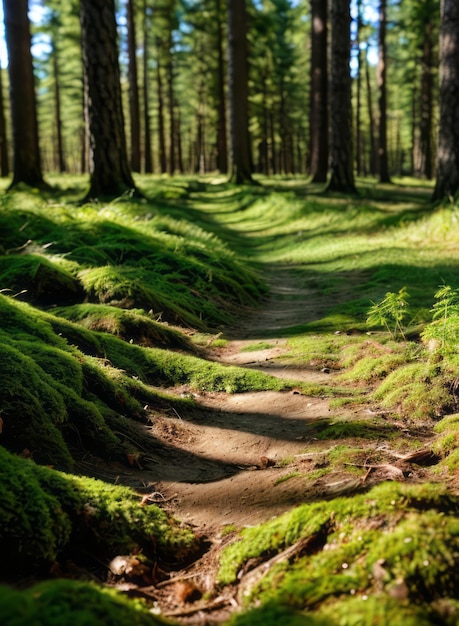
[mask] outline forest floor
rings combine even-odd
[[[163,614],[186,624],[212,625],[224,622],[237,608],[236,600],[228,595],[194,602],[196,588],[201,594],[214,592],[218,552],[233,537],[236,529],[264,522],[300,504],[359,492],[387,479],[419,482],[426,478],[428,468],[408,463],[398,451],[403,448],[391,437],[379,436],[365,440],[361,466],[343,463],[342,449],[362,449],[362,438],[344,437],[335,441],[315,439],[312,425],[319,420],[332,421],[335,416],[350,422],[366,420],[385,414],[364,404],[331,410],[329,398],[306,396],[299,389],[280,392],[270,391],[229,394],[210,392],[193,393],[197,407],[180,415],[173,409],[170,415],[155,416],[150,431],[157,443],[157,456],[143,463],[142,469],[130,475],[131,480],[137,478],[156,503],[187,525],[208,543],[209,549],[202,559],[180,572],[174,572],[156,588],[154,594]],[[244,313],[236,326],[224,332],[228,340],[225,346],[207,349],[208,358],[233,365],[257,369],[276,377],[333,387],[338,372],[313,361],[299,367],[288,360],[289,349],[284,330],[320,318],[326,308],[336,303],[336,297],[346,297],[344,284],[342,293],[329,296],[330,301],[311,290],[298,287],[296,273],[282,266],[268,266],[266,278],[270,285],[270,295],[259,309]],[[388,432],[396,427],[405,441],[412,439],[411,448],[428,449],[431,430],[419,428],[411,432],[387,418]],[[185,387],[173,390],[175,394],[190,395],[190,390]],[[336,449],[336,466],[329,462]],[[370,465],[376,455],[379,463]]]

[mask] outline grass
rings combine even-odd
[[[331,398],[332,415],[311,425],[307,433],[316,446],[334,442],[325,468],[316,468],[305,477],[312,480],[358,460],[365,464],[367,447],[383,440],[399,450],[411,449],[418,433],[428,435],[440,460],[436,476],[455,476],[459,463],[457,417],[457,318],[439,304],[440,285],[456,290],[459,261],[458,207],[451,203],[431,209],[429,186],[403,180],[403,186],[377,188],[369,181],[359,181],[359,197],[328,196],[298,179],[267,181],[256,187],[237,187],[207,179],[138,177],[147,200],[121,198],[108,204],[77,206],[87,182],[73,177],[49,178],[56,188],[42,196],[26,189],[0,196],[0,315],[1,464],[2,468],[0,547],[8,556],[3,580],[39,575],[55,561],[77,556],[75,545],[104,559],[139,549],[153,563],[159,550],[165,560],[187,559],[198,550],[193,534],[155,507],[140,507],[138,493],[72,474],[78,461],[89,455],[100,463],[130,464],[150,451],[136,424],[143,428],[166,408],[196,410],[195,401],[174,395],[174,390],[236,392],[298,388],[305,394]],[[234,584],[250,559],[268,560],[303,538],[313,537],[308,549],[295,560],[278,564],[244,594],[245,607],[229,624],[414,624],[455,623],[459,536],[457,498],[437,484],[409,485],[385,484],[367,493],[306,504],[261,526],[238,533],[221,555],[219,588]],[[329,385],[280,380],[250,369],[223,365],[206,359],[207,349],[226,346],[225,328],[237,327],[238,315],[259,305],[267,291],[264,271],[285,266],[300,290],[310,294],[303,321],[249,342],[248,351],[270,349],[273,337],[286,339],[291,352],[279,362],[294,374],[296,367],[329,370],[337,375]],[[0,591],[0,621],[52,623],[50,605],[68,606],[72,584],[61,581],[22,592]],[[130,600],[130,610],[97,587],[74,585],[75,597],[86,597],[92,615],[104,601],[106,616],[115,610],[114,624],[145,622],[144,609]],[[402,294],[408,293],[409,312],[400,320],[380,315],[380,327],[368,327],[368,312],[390,294]],[[413,429],[413,439],[402,441],[403,425]],[[276,484],[303,474],[289,470]],[[376,415],[345,413],[372,407]],[[425,469],[424,481],[436,478]]]

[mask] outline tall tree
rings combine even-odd
[[[217,136],[216,141],[217,149],[216,162],[217,168],[222,174],[226,174],[228,170],[228,157],[227,134],[226,111],[225,80],[224,48],[223,35],[223,26],[221,0],[215,0],[216,4],[217,32],[216,31],[217,55],[218,62],[216,75],[217,107]]]
[[[249,128],[248,93],[247,18],[245,0],[227,0],[228,14],[228,72],[230,115],[230,128],[231,168],[230,179],[237,184],[253,182],[252,175],[252,164]]]
[[[327,2],[320,0],[311,0],[311,55],[310,78],[310,173],[312,177],[312,182],[323,183],[327,181],[328,165],[328,100],[327,95],[328,91],[327,50],[328,46],[327,21]]]
[[[88,200],[103,197],[114,197],[124,193],[137,191],[128,164],[121,95],[114,0],[80,0],[80,18],[81,24],[85,98],[85,113],[89,131],[90,147],[90,188],[86,196]]]
[[[127,5],[128,55],[128,71],[129,93],[130,140],[130,157],[131,167],[134,172],[140,172],[141,157],[140,144],[140,115],[139,92],[138,81],[137,58],[136,28],[135,15],[134,0],[128,0]]]
[[[8,69],[10,85],[10,100],[13,140],[14,159],[13,164],[13,179],[9,188],[13,188],[21,182],[34,187],[41,187],[45,186],[42,173],[39,144],[35,88],[31,50],[31,39],[27,0],[3,0],[6,42],[9,60]]]
[[[438,200],[449,196],[453,197],[459,189],[459,99],[457,95],[459,91],[459,3],[455,0],[441,0],[440,54],[440,109],[436,182],[433,199]]]
[[[363,65],[363,57],[361,44],[363,24],[362,0],[357,0],[357,6],[356,39],[355,43],[357,50],[357,69],[356,102],[356,124],[355,135],[356,139],[355,144],[355,153],[357,174],[362,174],[365,170],[365,165],[363,145],[362,118],[362,87]]]
[[[165,137],[164,100],[164,94],[162,74],[161,60],[162,40],[157,36],[156,45],[156,51],[157,55],[156,64],[157,99],[158,134],[159,148],[159,153],[160,169],[161,173],[167,173],[167,161]]]
[[[151,136],[150,105],[150,88],[149,65],[149,41],[148,36],[150,24],[149,15],[149,8],[147,5],[147,0],[143,0],[143,87],[143,102],[144,124],[144,169],[145,173],[153,173],[152,143]]]
[[[9,165],[8,142],[6,130],[6,122],[3,89],[3,81],[2,70],[0,67],[0,169],[2,177],[7,177],[9,174]]]
[[[327,190],[351,193],[356,193],[353,168],[352,131],[351,76],[350,71],[350,29],[351,21],[349,0],[331,0],[331,70],[330,93],[331,135],[331,176]]]
[[[387,86],[386,82],[387,66],[386,34],[387,24],[387,0],[380,0],[379,9],[379,35],[378,48],[379,56],[377,72],[379,121],[378,148],[378,166],[380,182],[385,183],[390,183],[388,160],[387,133]]]

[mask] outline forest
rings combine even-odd
[[[0,78],[0,624],[7,626],[185,625],[452,626],[459,623],[459,230],[459,5],[453,0],[155,0],[2,0],[5,49]]]

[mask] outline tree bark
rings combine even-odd
[[[433,178],[432,147],[432,129],[433,107],[433,25],[431,19],[426,19],[425,23],[422,62],[421,91],[420,145],[421,158],[420,169],[421,176],[429,180]]]
[[[67,171],[62,130],[61,102],[59,73],[59,61],[57,48],[54,41],[52,50],[53,58],[54,98],[55,121],[56,125],[57,151],[57,163],[59,172],[62,173]]]
[[[128,48],[128,72],[129,94],[130,132],[130,144],[131,148],[130,153],[130,160],[132,171],[137,172],[141,171],[140,128],[140,111],[138,82],[137,55],[134,0],[128,0],[127,5]]]
[[[225,81],[225,70],[223,46],[223,29],[221,4],[220,0],[216,0],[217,30],[217,124],[217,168],[221,174],[226,174],[228,171],[228,156],[227,133],[226,110]]]
[[[110,197],[115,197],[127,192],[138,193],[130,171],[128,163],[122,106],[117,44],[117,35],[114,0],[80,0],[80,19],[81,23],[85,102],[85,114],[89,131],[90,153],[90,188],[84,200]]]
[[[176,130],[175,107],[174,80],[174,62],[172,52],[173,48],[172,27],[170,27],[168,35],[168,43],[167,48],[168,52],[167,73],[168,100],[169,116],[169,174],[174,175],[176,168]]]
[[[459,86],[459,3],[455,0],[441,0],[440,61],[440,110],[436,184],[433,196],[434,201],[449,197],[454,197],[459,188],[459,100],[458,96]]]
[[[20,183],[40,188],[46,185],[42,176],[39,145],[36,100],[32,59],[30,47],[31,43],[30,26],[28,18],[28,0],[3,0],[6,42],[9,60],[8,69],[10,85],[10,103],[13,134],[13,148],[14,152],[13,171],[13,179],[9,189],[13,188]]]
[[[379,111],[379,126],[378,149],[378,166],[380,181],[382,183],[391,183],[389,172],[388,161],[387,134],[387,86],[386,82],[387,64],[386,41],[386,26],[387,24],[386,11],[387,0],[381,0],[379,7],[379,58],[377,70],[377,80],[379,95],[378,99]]]
[[[248,95],[247,17],[246,13],[245,0],[227,0],[228,12],[228,50],[229,54],[228,61],[229,96],[230,107],[231,167],[230,181],[237,184],[246,183],[253,183],[252,174],[252,163],[249,130]]]
[[[5,110],[4,104],[3,87],[3,82],[2,71],[0,67],[0,169],[2,177],[7,177],[9,174],[9,164],[8,143],[6,131]]]
[[[311,53],[310,86],[310,173],[312,177],[312,182],[323,183],[327,181],[328,167],[328,105],[327,101],[328,93],[327,48],[328,33],[327,28],[327,2],[322,0],[311,0]]]
[[[376,174],[377,165],[376,162],[377,158],[376,151],[375,124],[373,108],[372,90],[369,67],[368,57],[366,54],[365,63],[365,75],[366,83],[367,105],[369,124],[370,146],[370,172],[374,177]]]
[[[356,193],[353,169],[351,84],[350,65],[350,0],[331,0],[331,72],[330,95],[331,129],[331,176],[327,190],[347,193]]]
[[[144,0],[143,9],[144,18],[143,39],[143,92],[144,114],[144,171],[148,174],[153,172],[153,164],[151,138],[150,111],[149,110],[150,101],[149,93],[149,47],[148,36],[149,26],[147,0]]]
[[[357,57],[358,72],[357,77],[356,110],[356,164],[357,174],[360,175],[365,172],[365,165],[363,145],[363,138],[361,118],[362,100],[362,53],[361,46],[362,16],[362,0],[357,0],[357,28],[356,35]]]
[[[159,158],[160,156],[160,170],[162,174],[167,172],[167,161],[165,139],[164,108],[163,81],[162,83],[161,64],[160,60],[161,50],[161,42],[159,38],[157,40],[157,59],[156,68],[157,90],[157,102],[158,124]]]

